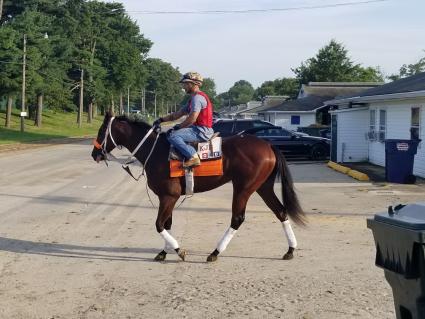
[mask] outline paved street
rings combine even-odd
[[[383,277],[383,271],[374,266],[374,247],[371,232],[366,227],[365,218],[394,204],[423,200],[423,186],[409,185],[377,185],[361,183],[327,168],[324,163],[304,162],[291,162],[290,166],[302,204],[309,217],[309,224],[306,228],[294,227],[299,243],[295,258],[292,262],[279,260],[287,247],[280,225],[258,196],[254,195],[248,205],[246,221],[218,262],[208,265],[205,260],[229,225],[232,193],[230,184],[204,194],[197,194],[175,211],[173,234],[189,252],[186,262],[181,262],[172,254],[164,264],[151,261],[164,244],[154,228],[156,211],[148,201],[144,182],[134,182],[115,162],[108,167],[96,163],[90,158],[91,147],[85,142],[14,152],[0,153],[0,318],[171,318],[271,317],[300,318],[394,318],[391,290]]]

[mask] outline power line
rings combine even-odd
[[[277,12],[292,11],[296,11],[317,9],[330,8],[350,6],[360,5],[391,1],[389,0],[369,0],[367,1],[338,3],[325,5],[304,6],[296,7],[278,8],[256,9],[232,10],[218,10],[184,11],[127,11],[127,13],[141,14],[152,15],[175,14],[237,14],[260,13]]]

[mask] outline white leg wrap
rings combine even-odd
[[[282,222],[283,229],[289,245],[289,247],[296,248],[297,246],[297,242],[289,220],[285,220],[287,221]]]
[[[167,253],[174,252],[173,248],[172,247],[169,242],[165,240],[164,252],[165,250]],[[167,231],[170,236],[172,236],[171,232],[169,231]]]
[[[225,232],[223,236],[219,242],[216,249],[220,253],[224,251],[231,240],[236,232],[238,231],[230,227],[229,228],[229,229]]]
[[[177,241],[164,229],[162,232],[160,232],[161,237],[164,239],[166,247],[167,247],[167,245],[173,249],[175,249],[179,248],[179,245]]]

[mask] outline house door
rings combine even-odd
[[[331,116],[331,161],[336,162],[337,162],[337,114],[336,116],[335,114]]]

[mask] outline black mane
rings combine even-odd
[[[133,124],[143,129],[150,129],[152,126],[147,123],[141,119],[136,117],[129,117],[125,115],[121,115],[116,117],[116,119],[120,121],[125,121],[131,124]]]

